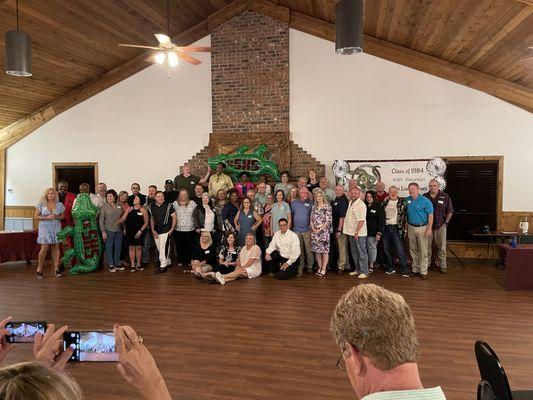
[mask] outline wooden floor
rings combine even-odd
[[[265,277],[247,281],[237,281],[224,286],[201,283],[174,269],[163,275],[154,276],[150,270],[135,274],[102,272],[56,280],[48,273],[42,281],[35,279],[33,267],[18,263],[0,265],[0,315],[13,315],[14,319],[43,319],[77,329],[111,328],[115,321],[134,326],[154,355],[175,399],[245,399],[330,400],[355,398],[344,372],[335,367],[339,352],[329,333],[329,321],[332,310],[341,294],[357,282],[351,277],[338,277],[332,274],[323,279],[311,276],[280,282]],[[367,280],[403,294],[413,308],[421,347],[420,368],[423,382],[427,387],[442,385],[448,399],[474,399],[479,377],[473,353],[474,340],[484,338],[498,351],[514,389],[533,387],[533,292],[507,292],[502,288],[503,272],[487,265],[460,270],[452,267],[448,275],[430,274],[428,281],[387,276],[379,270]],[[88,400],[136,398],[135,394],[121,378],[113,363],[82,363],[69,369],[82,385]],[[31,346],[20,345],[8,358],[7,362],[25,361],[31,356]]]

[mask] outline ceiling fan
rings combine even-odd
[[[171,68],[178,66],[180,58],[181,59],[196,66],[202,62],[200,60],[188,54],[188,52],[210,52],[212,48],[204,46],[178,46],[173,43],[169,35],[170,29],[169,14],[169,0],[166,1],[167,21],[167,34],[159,33],[154,35],[159,42],[158,46],[127,44],[119,44],[119,46],[157,50],[157,52],[154,57],[155,62],[162,65],[167,59],[169,70],[169,77],[170,79]]]

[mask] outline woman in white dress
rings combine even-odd
[[[262,265],[261,250],[257,244],[256,246],[256,240],[253,232],[249,232],[245,238],[245,245],[241,250],[235,271],[224,275],[219,272],[215,273],[215,280],[222,285],[226,283],[237,279],[241,277],[246,278],[255,278],[260,276],[262,271]]]

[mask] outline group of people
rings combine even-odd
[[[387,400],[400,399],[411,400],[415,399],[446,400],[441,387],[424,388],[420,378],[417,363],[420,353],[412,312],[409,306],[401,295],[372,284],[356,286],[345,293],[337,303],[330,321],[330,330],[340,350],[337,367],[345,371],[357,397],[363,400],[378,399]],[[39,334],[35,337],[34,352],[35,360],[0,368],[0,398],[7,400],[30,399],[53,400],[80,400],[84,398],[82,390],[73,377],[65,371],[66,362],[75,350],[71,347],[64,350],[61,345],[66,326],[56,330],[53,324],[49,324],[45,335]],[[118,357],[118,370],[125,380],[137,389],[143,400],[172,400],[171,395],[152,355],[133,328],[116,324],[113,329]],[[5,327],[11,316],[0,321],[0,365],[13,346],[7,343],[8,332]]]
[[[375,191],[362,192],[354,179],[350,181],[348,192],[339,184],[332,190],[326,177],[319,177],[312,169],[293,186],[289,172],[281,172],[281,180],[272,187],[264,176],[254,185],[245,171],[241,173],[236,183],[224,172],[225,164],[219,163],[212,175],[209,167],[204,177],[193,176],[189,163],[184,165],[180,175],[165,181],[164,192],[150,184],[146,196],[138,183],[131,184],[131,192],[108,190],[106,183],[99,183],[93,195],[88,184],[80,184],[80,193],[87,193],[99,211],[98,219],[101,235],[104,240],[109,271],[123,270],[129,266],[132,272],[142,270],[149,264],[152,248],[157,256],[155,273],[164,273],[171,264],[171,255],[176,254],[178,267],[187,268],[195,277],[223,284],[241,277],[256,278],[264,272],[281,279],[302,276],[305,271],[324,278],[328,270],[336,267],[338,276],[353,267],[351,274],[365,280],[377,266],[385,266],[387,275],[395,273],[397,264],[402,277],[417,275],[426,280],[434,243],[438,250],[437,263],[441,272],[446,273],[446,228],[453,214],[451,198],[440,189],[437,180],[430,181],[429,192],[421,195],[418,183],[409,183],[409,197],[399,198],[397,186],[390,186],[387,193],[384,182],[378,182]],[[38,241],[41,245],[37,273],[42,279],[44,262],[49,246],[52,250],[52,263],[56,276],[62,276],[59,264],[60,244],[56,236],[62,226],[72,224],[71,211],[77,197],[68,191],[68,183],[60,181],[56,191],[53,187],[46,190],[36,209],[36,217],[39,221]],[[403,245],[407,235],[411,266]]]

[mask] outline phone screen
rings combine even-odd
[[[66,349],[71,345],[75,346],[74,352],[69,360],[69,361],[80,362],[113,362],[118,361],[118,356],[116,352],[115,341],[114,335],[112,331],[77,331],[79,332],[69,331],[64,333],[63,337],[64,349]]]
[[[8,332],[7,341],[9,343],[33,343],[35,334],[40,333],[44,335],[45,331],[46,331],[47,323],[43,321],[13,321],[6,324],[5,328]]]

